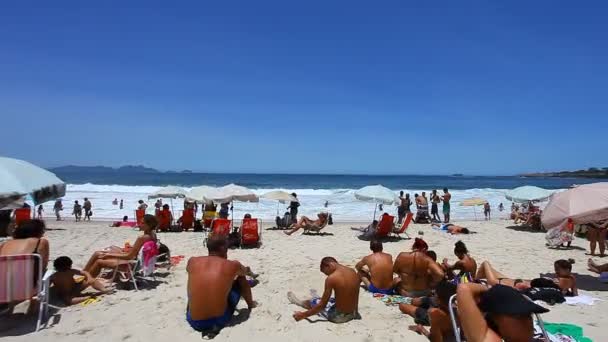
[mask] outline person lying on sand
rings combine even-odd
[[[442,224],[436,223],[432,223],[432,227],[435,229],[440,229],[438,230],[446,231],[450,234],[454,235],[461,234],[470,234],[470,230],[467,228],[448,223]]]
[[[116,246],[112,246],[103,251],[96,251],[91,257],[84,268],[84,271],[90,273],[93,277],[97,277],[103,268],[114,268],[118,265],[120,265],[126,260],[132,260],[136,258],[141,250],[146,244],[152,248],[156,248],[157,239],[154,231],[158,224],[157,219],[152,215],[144,215],[143,222],[139,227],[143,231],[143,235],[139,236],[131,248],[124,250],[121,248]]]
[[[526,298],[521,293],[510,287],[502,285],[497,285],[490,288],[484,285],[473,283],[467,283],[458,285],[457,292],[458,306],[457,304],[458,315],[466,340],[470,342],[495,341],[531,341],[534,334],[532,314],[537,313],[545,313],[549,311]]]
[[[435,290],[436,294],[432,297],[424,297],[420,303],[415,303],[421,305],[405,304],[400,304],[399,307],[402,312],[414,318],[416,325],[410,326],[409,329],[425,336],[432,342],[445,341],[450,341],[454,340],[454,336],[449,311],[449,303],[450,297],[456,294],[456,285],[446,280],[442,280],[437,286]],[[430,331],[423,327],[430,325]]]
[[[395,260],[392,271],[398,275],[399,280],[396,280],[397,284],[397,291],[400,295],[408,297],[422,297],[430,295],[431,289],[443,279],[445,275],[441,267],[426,254],[426,249],[422,250],[417,248],[421,241],[426,245],[422,239],[416,238],[412,252],[403,252],[399,254]]]
[[[203,333],[216,334],[232,320],[234,312],[241,297],[245,300],[250,311],[257,305],[253,300],[251,287],[245,276],[250,272],[240,262],[227,259],[228,244],[225,238],[217,237],[210,239],[207,243],[209,256],[195,257],[190,258],[187,265],[188,279],[187,285],[188,301],[186,312],[186,318],[191,327],[195,330]]]
[[[83,302],[96,295],[88,295],[81,293],[90,286],[99,291],[99,294],[113,293],[114,289],[106,286],[102,281],[91,276],[88,272],[75,269],[72,268],[72,260],[66,256],[56,258],[53,264],[56,272],[51,276],[50,280],[53,285],[52,289],[56,294],[63,301],[65,305],[75,305]],[[74,277],[80,277],[81,281],[77,282]]]
[[[455,264],[450,265],[447,258],[444,259],[442,264],[443,268],[447,275],[449,279],[456,277],[456,279],[461,279],[462,277],[466,277],[468,281],[472,281],[476,274],[477,270],[477,266],[476,262],[469,254],[469,252],[466,246],[462,241],[458,241],[455,245],[454,250],[454,254],[457,256],[458,260]],[[460,272],[455,275],[454,272],[456,270]]]
[[[310,226],[322,227],[326,223],[328,218],[328,213],[322,212],[317,215],[319,219],[315,220],[312,220],[305,216],[302,216],[299,221],[291,226],[292,230],[283,232],[287,235],[291,235],[300,229]]]
[[[383,252],[383,247],[382,242],[374,240],[370,241],[370,249],[373,253],[365,257],[357,263],[355,267],[366,289],[372,293],[393,294],[394,287],[393,280],[393,261],[391,255]]]
[[[542,284],[547,282],[548,278],[538,278],[530,280],[520,279],[521,278],[513,279],[509,278],[492,267],[489,262],[484,261],[477,272],[476,279],[486,279],[487,284],[491,286],[499,285],[503,285],[511,287],[521,291],[533,287],[547,287],[538,285],[536,284]],[[575,277],[571,274],[573,261],[572,259],[566,260],[561,259],[554,262],[554,270],[556,275],[556,279],[552,279],[553,283],[560,289],[565,296],[577,296],[578,294]]]
[[[321,261],[320,268],[321,272],[327,276],[324,291],[321,298],[315,297],[303,300],[298,299],[293,292],[288,292],[287,296],[290,302],[308,310],[304,311],[295,312],[293,316],[296,322],[306,318],[320,313],[331,322],[336,323],[345,323],[355,319],[361,319],[358,310],[359,290],[360,278],[354,270],[338,263],[336,259],[332,257],[324,257]],[[335,299],[331,298],[332,292],[335,293]]]
[[[599,264],[595,262],[590,258],[589,260],[588,258],[588,269],[593,272],[596,273],[600,274],[604,272],[608,272],[608,263],[603,264]]]

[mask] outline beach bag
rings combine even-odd
[[[203,230],[203,226],[201,222],[201,220],[195,220],[193,228],[193,231],[198,232],[204,231]]]
[[[539,288],[533,287],[528,289],[523,293],[527,296],[532,300],[535,301],[539,300],[551,305],[558,304],[565,302],[565,298],[561,291],[561,290],[550,287],[543,287]]]
[[[158,252],[159,256],[157,259],[158,262],[164,262],[168,261],[169,255],[170,255],[170,251],[168,247],[164,244],[163,243],[159,243]]]

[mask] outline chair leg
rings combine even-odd
[[[132,268],[130,264],[128,265],[127,266],[129,271],[129,275],[134,285],[135,290],[137,291],[139,290],[137,284],[136,278]]]

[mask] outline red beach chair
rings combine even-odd
[[[258,219],[254,218],[248,218],[243,220],[241,227],[241,246],[259,246],[261,242],[261,231],[259,228],[260,226],[258,222]]]
[[[31,209],[29,208],[20,208],[15,210],[15,222],[16,226],[18,226],[22,223],[28,220],[31,220]]]
[[[376,233],[376,238],[385,238],[389,236],[394,226],[394,216],[389,215],[387,214],[383,214],[381,220],[378,225],[378,227]]]
[[[410,213],[407,214],[401,228],[397,231],[392,232],[400,238],[400,234],[405,234],[407,237],[407,239],[411,239],[409,235],[408,235],[406,231],[413,219],[414,214],[410,212]]]

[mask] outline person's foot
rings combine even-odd
[[[410,327],[409,325],[409,330],[416,332],[416,333],[421,335],[422,333],[423,327],[420,325],[411,325]]]
[[[302,306],[302,303],[293,292],[289,291],[287,294],[287,299],[288,297],[289,302],[295,305]]]
[[[291,235],[291,233],[287,231],[284,231],[283,233],[289,236]]]

